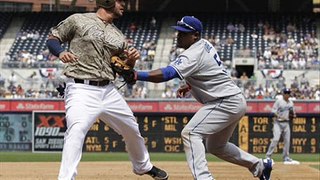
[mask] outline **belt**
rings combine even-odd
[[[290,121],[288,120],[279,120],[281,121],[277,120],[276,121],[280,123],[285,123]]]
[[[78,79],[75,78],[74,81],[75,83],[79,83],[84,84],[95,86],[105,86],[109,84],[110,82],[109,80],[97,81],[88,80]]]

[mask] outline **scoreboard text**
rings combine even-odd
[[[136,117],[142,137],[144,136],[145,144],[149,152],[183,152],[183,142],[180,134],[185,125],[191,120],[193,114],[183,113],[178,114],[162,113],[137,113]],[[241,119],[230,141],[237,145],[242,149],[251,153],[266,153],[268,147],[272,138],[273,119],[267,114],[248,114]],[[295,153],[319,153],[320,115],[298,114],[298,117],[293,120],[291,124],[291,147],[290,152]],[[83,151],[88,152],[122,152],[126,151],[125,143],[121,135],[117,134],[115,131],[102,121],[98,119],[90,129],[84,141]],[[33,151],[59,151],[63,138],[61,130],[65,130],[65,127],[59,127],[59,132],[51,133],[49,138],[47,133],[46,137],[34,136],[34,142],[37,148]],[[38,115],[42,117],[47,115],[54,119],[54,113],[39,112],[35,114],[35,121]],[[281,139],[274,153],[282,152],[284,146]],[[57,119],[63,119],[64,112],[56,112]],[[45,146],[48,141],[52,143],[58,142],[58,145],[52,144]],[[36,142],[41,142],[42,144],[37,146]],[[50,147],[56,147],[51,150]],[[38,131],[35,127],[34,131]],[[40,124],[36,122],[34,124]],[[42,149],[38,147],[43,147]]]

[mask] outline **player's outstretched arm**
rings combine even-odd
[[[157,70],[147,71],[140,71],[136,72],[135,77],[136,75],[136,80],[145,81],[147,81],[157,83],[168,81],[174,78],[180,78],[180,77],[177,72],[173,67],[169,66],[168,66],[164,68],[155,69]]]

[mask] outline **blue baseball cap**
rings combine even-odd
[[[175,30],[185,32],[197,32],[201,33],[203,28],[202,23],[200,20],[193,16],[185,16],[179,21],[178,21],[176,26],[172,26]]]

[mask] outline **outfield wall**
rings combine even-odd
[[[0,151],[23,151],[46,152],[60,152],[63,146],[63,135],[66,129],[64,111],[64,102],[61,100],[22,100],[0,100]],[[129,100],[128,103],[136,116],[142,136],[145,138],[146,144],[150,152],[183,152],[183,147],[182,140],[180,136],[180,132],[189,121],[193,115],[202,105],[192,100],[185,101],[169,100],[171,101],[157,100],[141,101]],[[272,105],[275,101],[249,101],[246,115],[241,120],[230,141],[241,147],[242,149],[252,153],[265,153],[272,137],[272,117],[270,113]],[[291,148],[290,152],[295,153],[319,153],[320,115],[320,101],[295,101],[295,107],[297,111],[297,117],[291,122],[292,135]],[[83,151],[88,152],[121,152],[125,151],[125,144],[120,136],[98,119],[87,134],[84,145]],[[275,152],[282,152],[283,147],[283,143],[279,143]]]

